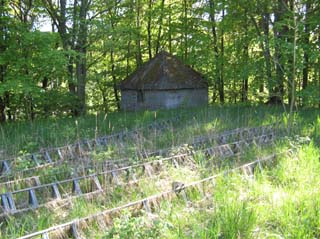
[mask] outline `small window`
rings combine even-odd
[[[142,90],[138,90],[137,95],[137,102],[141,102],[140,103],[144,102],[144,94]]]

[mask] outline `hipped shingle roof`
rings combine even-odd
[[[202,75],[191,68],[182,63],[177,57],[173,56],[166,52],[162,52],[157,54],[154,58],[147,62],[140,68],[130,75],[123,81],[121,82],[120,87],[123,90],[166,90],[203,88],[207,88],[208,84]]]

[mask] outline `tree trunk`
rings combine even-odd
[[[6,115],[5,111],[6,105],[5,94],[4,96],[0,96],[0,120],[1,122],[5,122],[6,120]],[[0,65],[0,85],[3,81],[4,83],[4,79],[6,68],[6,66],[4,65]],[[0,46],[0,52],[3,52],[5,50],[5,46]]]
[[[78,36],[76,49],[79,55],[77,57],[76,67],[77,87],[77,94],[79,102],[79,114],[82,115],[86,114],[86,98],[85,94],[87,70],[86,60],[87,46],[87,20],[86,18],[88,6],[88,0],[82,0],[81,2],[79,16],[79,32]]]
[[[308,84],[309,70],[309,56],[308,52],[309,46],[310,33],[309,28],[309,17],[310,5],[310,1],[308,0],[305,5],[305,15],[304,34],[303,40],[304,44],[304,61],[303,74],[302,85],[302,89],[306,89]]]
[[[287,58],[288,59],[287,68],[288,70],[287,75],[288,87],[287,85],[288,101],[290,107],[293,101],[294,103],[294,99],[292,98],[293,94],[291,93],[295,91],[295,50],[294,48],[296,44],[295,43],[296,32],[295,25],[288,27],[287,30],[286,42],[292,44],[294,47],[286,52]],[[289,0],[289,6],[291,13],[295,14],[294,10],[293,1]],[[295,15],[294,18],[295,20]]]
[[[3,54],[6,50],[6,41],[5,43],[6,38],[6,34],[5,23],[3,17],[6,15],[5,10],[5,1],[3,0],[1,1],[0,12],[0,35],[1,33],[0,40],[0,54]],[[1,122],[5,122],[6,121],[5,106],[6,108],[4,96],[0,96],[0,120]],[[4,82],[6,67],[4,64],[1,64],[0,67],[0,85],[3,81]]]
[[[211,27],[211,31],[213,39],[214,63],[215,61],[215,73],[214,88],[212,98],[213,102],[215,102],[216,98],[216,92],[218,89],[220,102],[224,103],[224,99],[223,84],[221,84],[223,81],[221,71],[222,62],[222,58],[219,54],[218,41],[216,26],[215,13],[215,5],[214,0],[209,0],[210,14]],[[223,45],[223,39],[221,39],[221,48]]]
[[[258,37],[263,40],[259,43],[263,53],[266,75],[266,84],[268,91],[269,95],[268,100],[269,102],[272,96],[272,75],[271,60],[270,47],[269,36],[269,32],[270,14],[267,12],[266,7],[263,7],[261,15],[261,22],[258,24],[262,26],[263,35],[261,34],[260,29],[257,22],[256,21],[252,15],[250,18],[253,23],[257,33]],[[264,92],[264,80],[262,80],[259,87],[259,91],[260,93]],[[259,6],[257,7],[261,7],[263,6]]]
[[[103,105],[104,113],[107,113],[108,111],[108,102],[106,93],[103,89],[102,91],[102,95]]]
[[[296,78],[296,55],[297,35],[297,30],[298,32],[297,25],[297,19],[296,15],[295,4],[293,0],[290,1],[291,5],[290,8],[293,13],[293,29],[292,27],[293,35],[293,42],[292,63],[291,82],[290,87],[291,91],[289,93],[290,98],[289,96],[290,101],[289,102],[290,107],[289,114],[288,127],[288,131],[289,135],[291,133],[291,129],[293,125],[294,115],[293,117],[293,112],[295,104],[295,96],[296,88],[295,84]]]
[[[127,45],[127,50],[126,65],[126,77],[128,77],[130,73],[130,60],[131,50],[130,52],[131,46],[131,38],[130,38]]]
[[[160,46],[160,42],[162,29],[162,25],[164,12],[164,8],[165,0],[162,0],[161,5],[161,10],[159,22],[158,24],[159,24],[157,39],[156,46],[156,54],[159,53]],[[171,20],[171,18],[169,15],[169,19]],[[172,42],[168,43],[171,44],[171,43]],[[171,39],[170,40],[171,42]]]
[[[67,47],[70,47],[71,51],[75,49],[76,36],[78,28],[77,20],[78,8],[77,3],[78,5],[78,0],[74,0],[73,7],[73,21],[71,38],[67,39],[68,43]],[[69,54],[68,59],[68,67],[67,65],[68,71],[68,84],[69,92],[72,94],[70,95],[76,96],[76,85],[74,77],[74,62],[75,60],[73,56]],[[74,106],[72,110],[73,111],[73,115],[77,115],[78,113],[78,111],[77,106]]]
[[[67,32],[67,0],[59,0],[58,6],[54,6],[54,3],[50,0],[43,0],[44,5],[52,20],[53,24],[52,30],[54,30],[54,26],[56,26],[61,39],[62,45],[65,52],[71,50],[75,50],[75,42],[77,31],[77,26],[78,0],[74,0],[73,4],[72,23],[72,29],[70,33]],[[74,78],[74,57],[66,53],[66,57],[68,60],[67,68],[68,80],[68,85],[69,91],[71,95],[76,96],[76,86]],[[72,106],[72,114],[77,115],[79,114],[77,105]]]
[[[264,55],[266,71],[267,81],[267,85],[269,96],[269,100],[271,99],[272,95],[272,78],[271,59],[270,49],[269,36],[269,30],[270,14],[268,13],[264,13],[262,18],[262,22],[264,37],[263,36],[264,42]]]
[[[137,0],[136,7],[136,25],[138,33],[137,32],[136,41],[137,50],[136,55],[136,64],[138,68],[142,65],[142,60],[141,43],[141,24],[140,15],[141,7],[140,0]]]
[[[114,52],[113,48],[111,48],[110,52],[111,70],[111,75],[113,84],[113,90],[116,103],[118,112],[120,109],[120,101],[118,93],[117,82],[115,71],[115,67]],[[115,24],[116,24],[113,20],[113,18],[111,18],[111,26],[113,31],[115,31]],[[116,43],[115,39],[113,36],[112,39],[113,47]],[[149,4],[153,3],[151,1],[153,0],[150,0]],[[150,8],[149,10],[151,10],[151,5]],[[150,21],[152,20],[150,19],[149,19]],[[150,51],[149,53],[151,53]],[[150,55],[149,57],[151,57]],[[129,50],[129,47],[128,48]],[[128,62],[127,63],[128,65]]]
[[[113,84],[113,90],[116,102],[117,108],[119,111],[120,109],[120,100],[119,98],[117,86],[117,82],[114,70],[115,70],[114,57],[114,53],[112,49],[110,53],[111,65],[111,73]]]
[[[248,33],[248,29],[247,14],[247,10],[245,13],[244,33],[245,35],[243,51],[243,62],[246,66],[248,64],[249,58],[249,50]],[[244,67],[245,71],[242,77],[243,78],[242,83],[241,100],[242,102],[246,102],[248,99],[248,71],[247,66]]]
[[[44,77],[42,81],[42,89],[45,91],[47,91],[48,85],[49,82],[48,77]],[[49,111],[47,105],[45,104],[43,108],[43,111],[45,116],[49,116]]]
[[[1,98],[0,96],[0,120],[1,122],[5,122],[6,120],[5,107],[6,105],[5,106],[5,101],[2,96]]]
[[[148,47],[149,61],[152,57],[152,47],[151,40],[152,42],[151,35],[151,20],[152,4],[152,0],[149,0],[148,5],[148,14],[147,31],[147,36],[148,36],[147,40],[148,44]]]
[[[246,102],[248,99],[248,74],[244,73],[245,75],[243,76],[242,85],[241,98],[241,102]],[[245,59],[248,59],[249,58],[247,52],[248,54],[248,48],[246,45],[244,48],[245,54],[244,52],[245,56],[244,55]]]
[[[220,72],[218,88],[219,88],[219,95],[220,103],[222,103],[223,104],[225,100],[224,91],[224,77],[223,73],[224,67],[224,32],[222,28],[221,30],[220,48],[220,58],[221,56],[220,63],[220,69],[219,74]],[[224,10],[222,10],[222,19],[224,18],[224,14],[225,14]]]
[[[130,62],[131,54],[132,35],[132,33],[133,32],[129,31],[129,37],[127,45],[127,49],[126,64],[126,77],[128,77],[131,72]],[[131,4],[130,15],[133,16],[134,14],[134,9],[133,11],[134,7],[133,9],[134,6],[132,1]],[[129,19],[133,21],[135,20],[131,19]]]
[[[183,39],[184,45],[184,61],[187,62],[188,54],[188,3],[187,5],[188,1],[186,0],[184,0],[184,6],[183,4],[184,8],[184,41]]]
[[[34,121],[35,117],[36,113],[35,115],[34,106],[34,101],[32,96],[30,96],[30,117],[31,121]]]
[[[287,6],[287,1],[289,0],[278,0],[278,2],[275,11],[275,24],[274,28],[275,48],[275,54],[276,76],[276,81],[272,89],[272,94],[270,100],[269,98],[269,103],[274,104],[279,104],[283,102],[284,90],[284,62],[282,50],[283,50],[281,45],[283,45],[286,41],[286,36],[288,28],[287,27],[283,22],[283,19],[286,12]]]
[[[14,119],[12,112],[12,109],[10,107],[10,96],[9,92],[6,92],[4,98],[6,107],[8,107],[6,111],[6,115],[8,120],[13,121]]]
[[[85,96],[86,78],[87,73],[86,64],[86,56],[85,58],[86,53],[86,49],[82,49],[78,51],[81,55],[78,57],[77,58],[76,68],[77,86],[77,95],[79,102],[78,110],[77,115],[84,115],[86,112]]]
[[[317,58],[318,63],[316,68],[315,71],[316,71],[318,75],[317,79],[318,77],[318,91],[317,91],[318,93],[317,98],[319,99],[318,102],[315,103],[318,103],[318,108],[320,108],[320,57],[318,54],[318,60]],[[318,46],[320,49],[320,33],[318,33]]]

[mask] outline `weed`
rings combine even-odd
[[[295,134],[308,136],[312,139],[310,144],[305,146],[296,138],[276,141],[274,146],[261,148],[252,146],[240,157],[232,157],[221,160],[214,158],[208,159],[203,153],[195,153],[192,162],[185,166],[168,166],[158,175],[151,177],[144,175],[139,182],[128,186],[115,186],[108,182],[103,183],[107,189],[103,194],[89,200],[73,199],[66,205],[57,203],[56,207],[44,208],[16,217],[10,217],[1,223],[0,238],[15,238],[30,232],[46,228],[51,225],[61,223],[140,199],[171,188],[172,182],[188,183],[212,175],[221,171],[272,153],[284,151],[290,147],[296,148],[298,153],[278,158],[270,165],[255,171],[253,177],[249,178],[237,172],[218,177],[212,185],[198,188],[186,189],[188,204],[180,194],[170,200],[158,202],[160,207],[152,208],[152,213],[140,213],[122,212],[119,217],[114,219],[113,225],[102,230],[98,222],[85,229],[88,238],[278,238],[320,238],[320,194],[318,188],[320,181],[319,143],[320,133],[320,119],[317,111],[303,110],[295,114]],[[9,154],[30,152],[42,147],[62,145],[76,140],[139,127],[147,123],[181,114],[181,120],[162,132],[155,130],[143,130],[140,138],[124,144],[112,144],[105,148],[96,149],[91,155],[94,162],[102,161],[123,156],[135,162],[144,152],[192,142],[197,135],[206,135],[232,128],[265,124],[278,120],[285,121],[287,117],[282,114],[281,108],[261,106],[227,106],[221,107],[198,108],[192,114],[186,110],[110,114],[89,116],[78,118],[76,124],[74,119],[52,119],[48,121],[11,123],[1,126],[0,147]],[[39,175],[42,183],[60,180],[73,174],[70,164],[66,163],[42,171]],[[30,162],[19,160],[19,170],[29,167]]]

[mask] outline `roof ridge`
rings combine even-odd
[[[179,58],[168,53],[164,51],[161,51],[130,75],[123,81],[121,83],[120,88],[123,89],[133,89],[131,90],[140,89],[160,90],[171,89],[178,89],[207,88],[208,84],[202,75],[189,66],[183,63]]]

